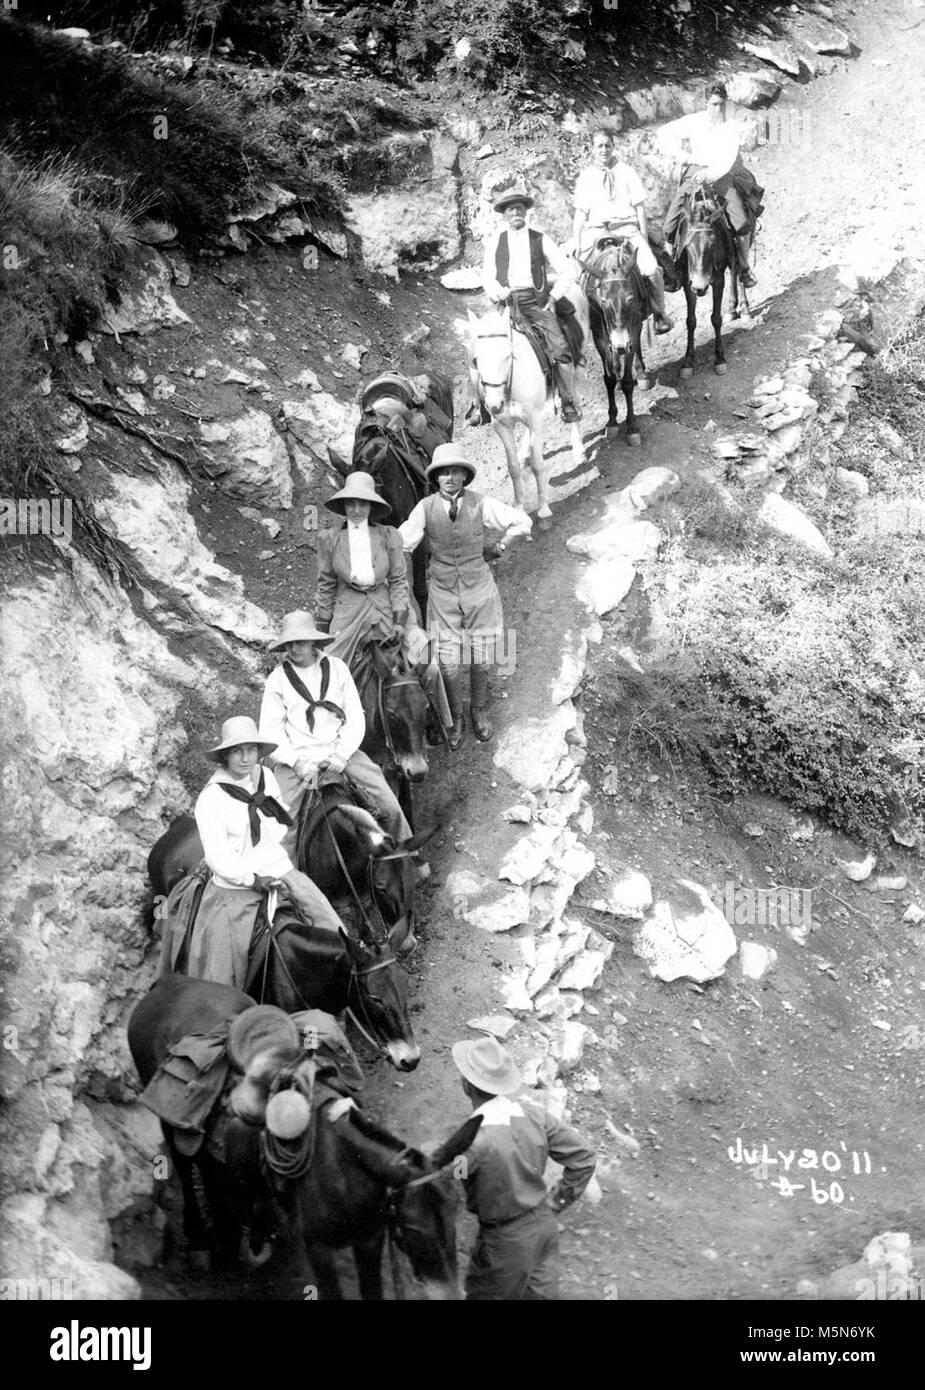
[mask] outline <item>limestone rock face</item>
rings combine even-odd
[[[170,288],[172,278],[170,265],[155,249],[146,247],[135,255],[120,284],[120,298],[117,306],[109,306],[98,325],[102,331],[114,335],[133,333],[145,335],[156,330],[190,323],[189,316],[177,305]]]
[[[209,458],[211,476],[220,478],[224,490],[257,506],[288,508],[292,506],[293,486],[288,451],[269,416],[263,411],[248,407],[243,415],[235,419],[200,426],[205,452]]]
[[[383,178],[367,191],[352,192],[347,199],[347,225],[359,239],[362,260],[370,268],[397,280],[401,269],[429,270],[458,257],[462,250],[459,230],[457,181],[452,171],[457,147],[440,134],[419,132],[391,136],[375,154],[379,162],[401,176],[401,187],[394,178]]]
[[[282,404],[282,417],[286,428],[297,443],[310,450],[326,463],[328,443],[342,455],[349,458],[352,452],[354,434],[359,418],[359,407],[353,403],[346,403],[324,390],[313,389],[310,396],[302,400],[285,400]]]
[[[781,92],[781,84],[772,78],[758,72],[740,72],[727,79],[726,84],[730,101],[737,105],[755,108],[770,105]]]
[[[189,508],[191,489],[176,467],[164,459],[161,464],[158,479],[111,473],[112,495],[98,499],[95,507],[115,534],[130,547],[135,558],[154,581],[169,586],[174,602],[178,595],[187,602],[192,613],[204,623],[247,642],[264,643],[272,625],[267,614],[244,598],[243,581],[216,562],[199,538]]]
[[[637,932],[634,941],[634,953],[646,961],[653,977],[668,982],[681,978],[688,978],[701,983],[722,976],[727,961],[737,950],[736,938],[725,917],[711,901],[705,889],[690,880],[679,880],[679,885],[670,898],[656,901],[652,915]]]
[[[5,1023],[12,1046],[0,1050],[0,1088],[6,1100],[5,1191],[15,1193],[3,1208],[4,1274],[19,1278],[71,1278],[75,1299],[136,1297],[137,1285],[111,1264],[102,1174],[109,1161],[79,1094],[89,1092],[127,1100],[126,1078],[132,1074],[123,1032],[127,1012],[151,980],[145,962],[149,938],[137,915],[145,881],[145,855],[170,818],[189,807],[185,788],[165,767],[175,764],[186,743],[180,712],[191,690],[217,684],[204,667],[173,656],[164,638],[136,616],[129,602],[74,553],[71,570],[32,576],[28,584],[8,589],[0,618],[0,759],[3,763],[6,827],[0,860],[0,915],[8,1007]]]

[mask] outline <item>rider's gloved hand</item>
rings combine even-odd
[[[344,771],[348,760],[339,754],[332,753],[328,758],[321,763],[320,770],[336,774]]]

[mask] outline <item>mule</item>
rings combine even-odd
[[[411,787],[424,781],[429,770],[426,735],[429,722],[443,728],[419,677],[409,665],[403,653],[400,640],[381,641],[372,633],[355,655],[351,668],[365,716],[366,730],[361,747],[382,769],[399,802],[409,824],[413,826]]]
[[[625,436],[628,446],[640,446],[641,438],[633,405],[634,387],[647,391],[649,384],[642,352],[642,331],[645,318],[645,283],[636,265],[636,252],[629,238],[600,238],[594,259],[582,265],[587,278],[591,330],[602,364],[608,403],[608,418],[604,433],[611,438],[618,433],[615,389],[618,376],[626,405]],[[640,368],[638,378],[635,371],[636,362]]]
[[[316,1072],[307,1054],[276,1047],[252,1058],[245,1075],[233,1079],[205,1121],[206,1138],[194,1158],[182,1151],[169,1124],[162,1127],[183,1190],[184,1230],[191,1255],[207,1251],[210,1243],[194,1180],[194,1168],[198,1167],[213,1219],[213,1232],[225,1254],[231,1252],[241,1222],[258,1222],[263,1230],[273,1224],[297,1243],[309,1261],[320,1298],[343,1298],[334,1252],[352,1246],[362,1299],[382,1299],[382,1253],[387,1236],[406,1254],[413,1276],[434,1297],[458,1297],[455,1230],[455,1190],[445,1167],[470,1147],[482,1119],[474,1115],[428,1158],[368,1119],[340,1086]],[[171,976],[157,982],[133,1010],[128,1027],[129,1048],[142,1083],[147,1085],[172,1048],[184,1036],[220,1029],[253,1004],[243,992],[212,982]],[[284,1138],[271,1101],[286,1092],[289,1121]],[[244,1249],[252,1248],[254,1230]]]
[[[492,309],[479,318],[470,311],[471,355],[478,381],[478,391],[504,449],[517,507],[525,511],[524,468],[528,465],[534,476],[537,492],[537,523],[540,530],[549,530],[553,524],[549,496],[549,481],[552,465],[544,459],[545,428],[554,393],[529,338],[512,320],[510,308]],[[584,343],[589,337],[588,303],[584,292],[576,286],[569,294]],[[573,467],[578,470],[586,460],[580,425],[576,422],[570,426]],[[515,433],[517,423],[524,424],[525,432],[520,454],[517,449]]]
[[[739,290],[738,259],[732,233],[722,203],[704,192],[698,192],[689,199],[677,244],[676,264],[687,307],[687,344],[679,375],[686,379],[692,375],[695,363],[694,340],[696,325],[696,300],[712,289],[711,321],[714,332],[714,370],[717,375],[726,375],[727,369],[722,331],[726,271],[730,272],[731,318],[739,318]],[[749,310],[746,292],[742,286],[742,298],[746,314]]]
[[[406,520],[415,506],[429,491],[424,471],[434,449],[430,445],[422,446],[407,429],[389,427],[390,417],[377,412],[374,404],[364,410],[355,432],[352,455],[349,463],[332,447],[327,447],[330,460],[341,480],[354,471],[366,471],[373,476],[378,490],[392,510],[388,523],[398,527]],[[426,370],[415,380],[450,422],[444,443],[453,437],[454,409],[451,378],[432,370]],[[412,559],[412,589],[424,622],[427,608],[426,548],[418,547]]]
[[[312,834],[307,817],[300,819],[302,837],[313,842],[314,852],[302,851],[310,867],[304,870],[317,882],[351,930],[341,936],[310,925],[284,904],[278,909],[271,927],[264,911],[257,915],[245,990],[260,1002],[274,1003],[288,1012],[313,1006],[335,1014],[347,1010],[369,1043],[398,1070],[412,1071],[420,1059],[407,1004],[407,974],[395,956],[413,949],[412,907],[415,876],[406,850],[397,850],[369,813],[354,805],[341,786],[323,788],[325,836]],[[182,816],[163,834],[148,856],[148,871],[154,891],[162,897],[203,859],[202,843],[193,816]],[[179,973],[187,968],[183,949],[174,964]],[[384,860],[370,868],[370,851]]]

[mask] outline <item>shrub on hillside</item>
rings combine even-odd
[[[878,839],[902,806],[920,821],[925,809],[925,791],[917,788],[916,770],[925,752],[925,685],[920,660],[925,648],[925,585],[919,581],[911,602],[897,602],[891,570],[852,555],[835,573],[783,563],[772,542],[761,564],[724,559],[708,567],[692,561],[675,561],[671,600],[666,600],[659,626],[669,634],[642,680],[604,696],[604,703],[629,740],[664,755],[695,758],[706,764],[718,789],[731,796],[750,786],[767,790],[863,839]]]

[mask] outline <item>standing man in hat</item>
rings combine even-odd
[[[262,736],[251,718],[239,716],[224,721],[220,742],[207,753],[219,765],[195,802],[195,817],[206,861],[213,874],[204,888],[191,939],[187,972],[191,976],[244,988],[250,943],[258,908],[267,889],[282,882],[294,902],[318,927],[336,932],[343,930],[342,922],[324,894],[307,876],[294,867],[282,844],[292,820],[273,771],[260,765],[260,759],[275,751],[276,744]]]
[[[280,662],[266,680],[261,708],[261,727],[276,743],[274,758],[275,773],[294,819],[307,789],[317,787],[319,773],[343,774],[366,805],[398,843],[411,837],[410,827],[380,768],[359,748],[365,734],[365,718],[357,689],[346,663],[338,657],[321,654],[318,649],[332,643],[332,636],[318,627],[312,614],[302,610],[285,615],[280,635],[269,648],[282,654]],[[287,847],[294,845],[294,825],[288,833]]]
[[[489,298],[497,304],[510,303],[520,316],[539,330],[554,366],[561,403],[561,417],[564,423],[574,423],[581,418],[576,402],[575,361],[552,304],[565,296],[573,279],[573,268],[568,258],[548,236],[526,225],[527,210],[535,202],[523,189],[514,188],[499,196],[493,204],[494,210],[502,215],[506,224],[495,239],[487,241],[483,267],[483,287]],[[549,271],[555,275],[555,283],[550,290],[548,278]]]
[[[406,553],[412,553],[425,537],[429,543],[428,622],[436,637],[438,659],[453,721],[447,740],[454,751],[461,745],[463,732],[462,666],[467,657],[470,664],[470,714],[476,740],[489,741],[494,731],[486,712],[489,676],[504,623],[500,594],[484,555],[487,527],[504,533],[494,548],[494,556],[502,554],[512,539],[532,532],[532,519],[518,508],[467,490],[477,471],[456,444],[438,445],[426,470],[427,480],[438,489],[416,505],[405,522],[398,528]]]
[[[610,235],[623,237],[630,241],[636,252],[636,263],[641,274],[647,278],[656,332],[662,334],[672,331],[673,323],[665,314],[665,292],[662,274],[649,243],[645,208],[646,192],[638,175],[630,165],[616,160],[613,135],[604,127],[594,130],[592,137],[592,164],[581,171],[575,187],[573,233],[576,257],[592,255],[598,238]]]
[[[474,1113],[482,1116],[482,1125],[466,1156],[467,1172],[463,1180],[468,1208],[479,1218],[479,1234],[466,1277],[466,1295],[468,1300],[555,1300],[558,1295],[558,1227],[555,1215],[578,1198],[590,1182],[597,1161],[593,1151],[575,1130],[559,1122],[539,1101],[520,1095],[522,1080],[507,1052],[492,1036],[454,1043],[452,1054]],[[543,1176],[549,1157],[564,1166],[562,1178],[549,1194]]]

